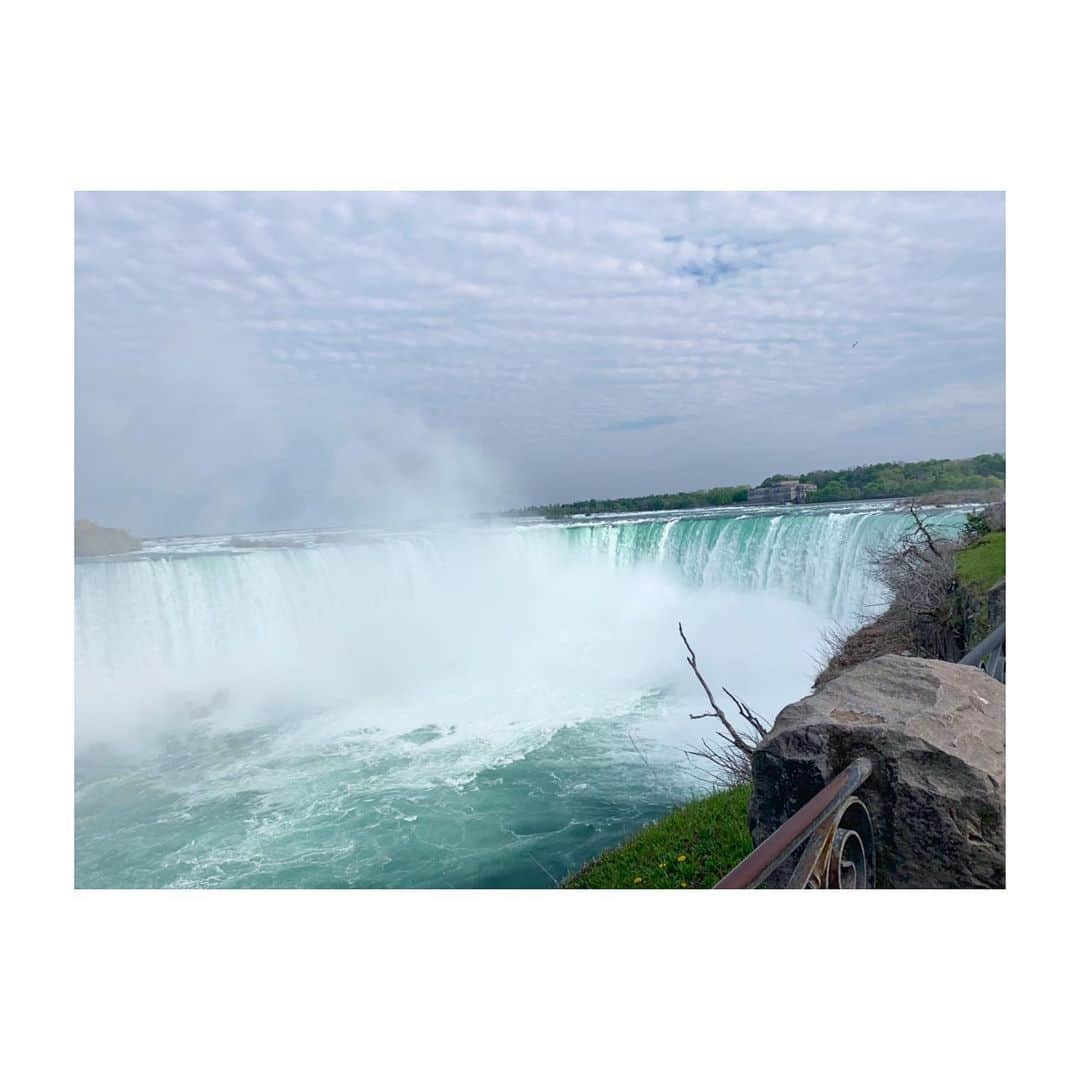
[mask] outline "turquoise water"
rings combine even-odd
[[[859,506],[654,515],[554,525],[534,523],[407,534],[298,533],[264,537],[179,538],[150,544],[140,556],[78,561],[76,567],[76,885],[89,887],[546,887],[700,789],[682,752],[711,730],[686,715],[703,707],[675,629],[683,621],[705,671],[769,716],[808,690],[820,656],[822,631],[877,611],[885,598],[866,574],[866,553],[908,530],[910,518],[881,504]],[[937,529],[953,530],[964,520],[961,509],[930,511]]]

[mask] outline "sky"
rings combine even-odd
[[[896,460],[965,456],[1004,449],[1004,194],[996,193],[103,193],[78,193],[75,202],[76,515],[148,536],[363,524],[595,497],[617,497],[759,481],[769,474]]]

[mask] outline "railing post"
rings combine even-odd
[[[872,824],[866,806],[853,794],[872,773],[872,762],[866,758],[857,758],[766,839],[713,887],[720,889],[755,888],[764,881],[806,841],[806,846],[788,885],[792,888],[870,888],[874,885],[876,862]]]
[[[980,667],[999,682],[1005,682],[1004,667],[1005,643],[1005,624],[1003,621],[999,626],[965,655],[958,663],[963,665]]]

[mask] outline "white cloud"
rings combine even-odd
[[[516,472],[522,498],[546,499],[733,480],[774,469],[839,465],[885,445],[908,458],[940,453],[948,434],[928,432],[926,418],[962,418],[970,452],[1001,448],[1003,431],[1004,303],[1004,199],[993,194],[634,194],[630,193],[214,194],[85,194],[77,198],[76,277],[80,512],[110,519],[125,503],[153,502],[160,484],[140,460],[200,457],[199,448],[183,443],[169,368],[182,366],[205,392],[182,406],[210,410],[207,425],[230,426],[236,405],[215,391],[227,347],[251,357],[255,395],[288,365],[320,390],[295,417],[318,429],[327,400],[359,417],[376,399],[477,444]],[[132,372],[138,372],[153,450],[118,435],[103,419],[129,394]],[[680,424],[631,426],[643,416],[710,416],[691,459],[666,441]],[[849,450],[820,438],[822,424],[849,435]],[[254,475],[262,464],[254,448],[232,447]],[[185,352],[193,334],[215,347]],[[923,402],[918,408],[895,409],[898,399]]]

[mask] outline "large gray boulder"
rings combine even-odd
[[[858,756],[870,757],[875,769],[858,793],[871,814],[877,838],[877,886],[918,888],[1003,887],[1005,883],[1005,755],[1004,751],[1005,687],[978,669],[940,661],[888,655],[849,668],[814,694],[784,708],[753,756],[753,792],[749,808],[751,831],[757,845]],[[792,858],[769,883],[782,885],[794,864]]]

